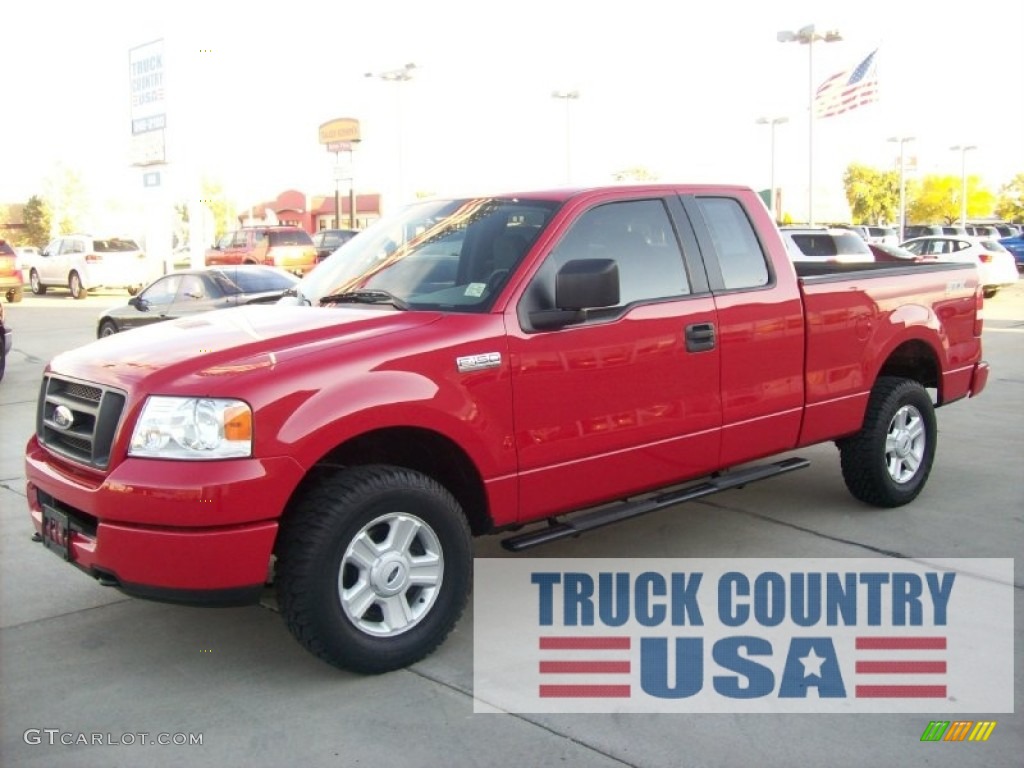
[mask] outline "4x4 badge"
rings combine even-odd
[[[501,366],[501,354],[497,352],[491,352],[475,355],[459,357],[456,361],[459,372],[468,372],[497,367]]]

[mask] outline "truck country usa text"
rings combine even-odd
[[[559,712],[955,712],[1012,710],[1013,612],[1012,560],[951,560],[933,565],[879,558],[821,559],[699,559],[574,559],[554,564],[549,558],[520,561],[477,559],[474,574],[475,695],[478,711]]]

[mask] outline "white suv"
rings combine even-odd
[[[870,263],[875,261],[875,257],[863,238],[854,231],[836,228],[782,227],[781,232],[791,260],[795,263],[800,262],[833,263]]]
[[[67,287],[75,299],[84,299],[89,290],[100,288],[125,288],[132,296],[156,275],[154,267],[133,240],[124,238],[100,238],[85,234],[73,234],[54,238],[38,256],[28,256],[23,260],[22,272],[27,273],[32,292],[36,294],[44,294],[48,287]]]

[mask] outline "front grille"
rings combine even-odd
[[[122,392],[51,375],[43,378],[37,410],[37,439],[48,449],[68,459],[98,469],[104,469],[109,465],[111,448],[127,397]]]

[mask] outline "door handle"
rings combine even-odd
[[[686,348],[688,352],[698,352],[710,350],[714,348],[716,343],[715,336],[715,327],[713,323],[697,323],[686,326],[685,335]]]

